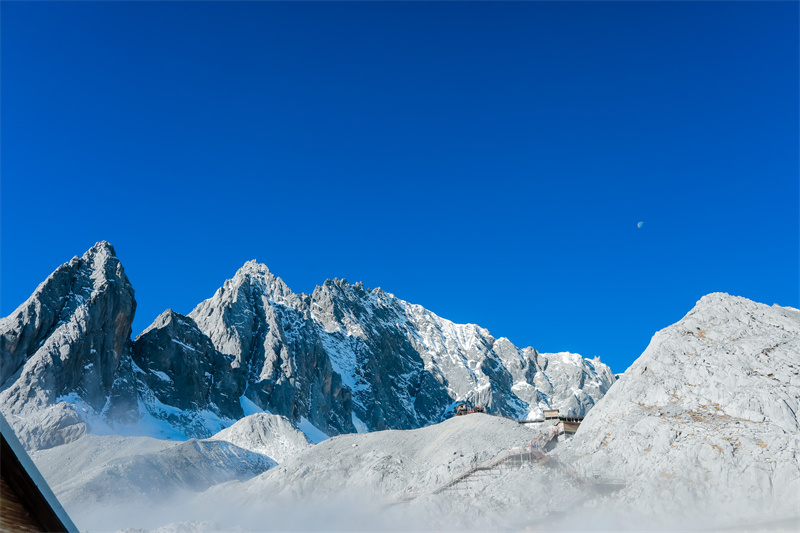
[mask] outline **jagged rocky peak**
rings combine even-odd
[[[0,350],[3,364],[0,368],[0,384],[4,384],[7,379],[18,370],[24,361],[34,353],[59,324],[66,323],[78,308],[92,303],[92,298],[99,299],[104,285],[112,281],[119,282],[123,295],[123,299],[130,300],[129,313],[132,317],[135,307],[132,289],[110,244],[104,241],[96,244],[80,258],[76,256],[69,262],[61,265],[37,287],[33,294],[10,315],[0,320],[1,345]]]
[[[236,356],[236,365],[242,365],[244,360],[257,348],[253,343],[260,334],[259,329],[261,322],[273,315],[273,304],[295,309],[303,306],[303,296],[294,294],[280,278],[272,274],[266,266],[251,259],[241,267],[231,279],[226,280],[221,288],[210,298],[200,303],[189,315],[203,332],[207,334],[219,352]]]
[[[365,336],[364,327],[370,325],[362,323],[369,320],[380,321],[386,318],[387,303],[372,297],[375,292],[364,288],[362,283],[351,284],[345,279],[327,279],[322,285],[316,287],[310,297],[310,312],[312,317],[325,328],[326,332],[331,333],[338,331],[344,326],[344,331],[349,335],[362,338]]]
[[[636,486],[622,492],[620,498],[637,507],[648,498],[663,511],[675,512],[693,508],[698,502],[741,515],[752,512],[780,513],[795,509],[800,495],[800,456],[800,426],[797,415],[800,410],[800,310],[762,304],[720,292],[704,296],[682,320],[656,333],[645,351],[586,418],[576,436],[573,447],[580,467],[587,473],[614,467],[611,477],[638,479]]]
[[[473,324],[457,325],[417,305],[413,305],[381,290],[340,279],[327,280],[310,295],[294,293],[263,264],[249,260],[208,299],[200,303],[187,317],[167,309],[131,343],[130,325],[135,307],[132,289],[109,243],[99,243],[84,255],[59,268],[13,316],[3,320],[8,334],[3,338],[4,370],[10,373],[3,393],[17,398],[8,405],[50,405],[62,398],[76,409],[118,418],[126,409],[133,418],[139,414],[136,392],[147,413],[186,436],[207,437],[257,407],[301,425],[310,423],[329,435],[362,430],[414,428],[440,422],[460,400],[483,405],[492,413],[516,417],[532,416],[541,407],[563,407],[582,415],[607,389],[606,373],[578,356],[576,361],[516,348],[508,339],[494,339],[488,331]],[[49,377],[36,374],[38,368],[59,368],[70,365],[63,383],[51,388]],[[42,349],[43,364],[32,364],[30,376],[20,367]],[[28,389],[37,401],[20,402]],[[564,378],[554,374],[573,367]],[[102,379],[85,378],[99,372]]]
[[[349,404],[350,392],[342,387],[342,377],[332,372],[331,363],[310,316],[310,296],[295,294],[278,278],[271,274],[265,266],[252,261],[246,264],[209,299],[198,305],[189,315],[209,338],[220,353],[233,356],[233,367],[243,369],[247,375],[247,386],[245,394],[256,406],[287,417],[297,424],[304,418],[311,421],[328,434],[354,431]]]
[[[227,280],[223,288],[229,287],[233,289],[247,284],[256,290],[258,294],[266,296],[269,300],[282,303],[294,294],[281,278],[276,276],[270,271],[266,265],[259,263],[255,260],[248,261],[239,269],[231,280]]]
[[[24,420],[24,415],[54,406],[63,396],[75,395],[92,411],[117,420],[133,420],[138,416],[135,387],[131,378],[130,353],[131,325],[136,307],[133,289],[111,245],[101,240],[81,257],[76,257],[56,269],[15,312],[0,321],[0,377],[2,381],[1,405],[10,420]],[[45,446],[52,442],[58,443],[60,436],[41,436],[24,443],[30,446]],[[63,409],[51,411],[62,422],[52,422],[50,426],[69,425]],[[25,428],[17,427],[25,440],[28,436]]]

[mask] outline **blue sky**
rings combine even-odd
[[[250,258],[265,263],[296,292],[307,292],[333,276],[382,288],[456,322],[476,323],[520,346],[598,356],[620,373],[644,350],[654,332],[680,319],[706,292],[723,291],[764,302],[800,307],[800,188],[798,184],[798,2],[354,2],[350,3],[208,2],[2,2],[0,14],[0,316],[11,313],[54,268],[103,239],[113,243],[137,294],[136,335],[167,307],[186,314]]]

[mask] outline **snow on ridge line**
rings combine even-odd
[[[314,445],[307,436],[293,425],[287,417],[260,412],[243,418],[234,424],[211,437],[212,440],[223,440],[241,448],[264,455],[280,463],[304,451]]]

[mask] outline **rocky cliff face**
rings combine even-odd
[[[638,511],[674,513],[678,517],[705,507],[723,515],[764,521],[795,513],[800,499],[800,427],[800,310],[766,305],[716,292],[702,298],[681,321],[657,333],[642,356],[632,365],[597,407],[588,414],[565,456],[590,477],[597,471],[606,477],[626,479],[627,485],[615,498]]]
[[[241,367],[232,367],[233,357],[221,354],[214,347],[210,339],[199,330],[192,319],[168,309],[158,317],[133,343],[134,370],[139,381],[139,390],[144,399],[145,406],[152,406],[157,403],[178,409],[174,412],[163,415],[174,425],[193,434],[204,433],[201,413],[208,411],[224,419],[236,420],[244,416],[239,399],[246,388],[246,375]]]
[[[72,440],[86,431],[86,425],[74,402],[79,398],[83,412],[91,411],[110,421],[129,422],[139,417],[130,356],[131,325],[136,307],[133,290],[110,244],[101,241],[80,257],[76,257],[60,267],[39,286],[31,297],[9,316],[0,320],[0,379],[2,383],[0,402],[4,413],[26,446],[33,448],[47,447]]]
[[[543,408],[555,407],[574,415],[584,415],[616,380],[606,365],[570,353],[541,354],[532,348],[521,349],[475,325],[458,325],[385,292],[336,279],[327,281],[309,294],[295,294],[263,265],[249,261],[211,297],[186,316],[167,310],[131,343],[130,335],[135,306],[133,291],[111,245],[103,242],[58,268],[14,314],[0,321],[2,409],[30,448],[48,447],[78,438],[91,424],[108,426],[103,431],[116,431],[113,424],[140,421],[136,434],[206,438],[248,414],[263,411],[284,416],[310,435],[321,430],[328,435],[358,431],[417,428],[435,423],[452,414],[457,401],[485,406],[490,413],[516,418],[539,417]]]
[[[203,302],[189,315],[210,339],[219,352],[232,356],[236,367],[246,368],[248,376],[246,396],[259,407],[295,420],[306,418],[329,434],[355,431],[356,427],[367,430],[416,428],[438,422],[450,414],[459,400],[487,407],[488,412],[516,418],[537,417],[543,408],[554,407],[574,415],[584,415],[616,380],[609,368],[598,361],[588,361],[575,354],[541,354],[532,348],[520,349],[504,338],[496,339],[476,325],[458,325],[379,289],[367,289],[361,284],[335,279],[318,286],[311,295],[295,294],[263,265],[250,261],[210,299]]]
[[[308,296],[293,294],[280,279],[271,274],[265,266],[250,261],[219,289],[212,298],[203,302],[189,315],[211,340],[217,350],[233,358],[232,366],[244,372],[247,377],[246,397],[258,407],[287,417],[297,423],[304,417],[330,434],[354,431],[350,414],[352,409],[351,391],[343,385],[341,375],[334,372],[328,355],[308,310]]]

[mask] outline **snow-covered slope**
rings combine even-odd
[[[680,513],[703,505],[725,510],[726,518],[758,518],[800,514],[800,322],[800,310],[765,305],[742,298],[716,293],[703,297],[681,321],[656,333],[647,349],[589,415],[563,455],[589,476],[594,472],[626,480],[628,484],[615,498],[633,508],[647,508],[649,512]]]
[[[33,452],[32,458],[60,500],[70,513],[75,509],[131,501],[155,503],[186,491],[198,492],[217,484],[235,480],[246,480],[276,465],[269,457],[243,449],[225,441],[212,439],[177,442],[140,437],[98,436],[88,434],[73,442],[53,448]]]
[[[294,497],[329,496],[351,489],[382,496],[388,499],[397,499],[409,493],[432,490],[457,473],[469,468],[473,461],[484,461],[511,447],[525,446],[540,433],[540,428],[535,424],[520,424],[503,418],[482,414],[475,414],[464,417],[455,417],[436,425],[414,430],[387,430],[363,434],[340,435],[317,445],[281,464],[276,468],[244,484],[243,492],[254,500],[275,495],[290,495]]]
[[[412,505],[426,508],[408,513],[427,518],[412,528],[470,527],[504,530],[556,526],[571,530],[610,529],[743,527],[746,531],[772,521],[777,528],[791,528],[800,514],[800,447],[797,415],[800,398],[800,310],[760,304],[721,293],[705,296],[683,320],[657,333],[645,352],[586,418],[574,439],[559,444],[549,456],[556,459],[514,469],[499,469],[473,476],[451,493],[431,494],[444,480],[508,448],[523,445],[543,428],[483,415],[460,417],[413,431],[383,431],[362,435],[342,435],[316,446],[256,478],[224,488],[239,501],[254,503],[267,497],[308,502],[349,494],[356,500],[367,495],[386,501],[404,500],[419,494]],[[215,498],[216,487],[200,497]]]
[[[199,495],[195,505],[201,507],[224,500],[234,511],[222,521],[229,529],[242,526],[248,531],[260,530],[256,517],[270,515],[277,529],[291,531],[489,531],[520,530],[526,525],[517,515],[538,517],[568,499],[569,493],[563,484],[554,491],[543,492],[543,488],[551,488],[552,469],[538,465],[515,468],[499,468],[473,476],[454,491],[433,492],[455,476],[468,470],[475,464],[501,456],[512,448],[524,448],[543,431],[550,430],[549,424],[522,424],[503,418],[480,413],[462,417],[455,417],[438,424],[414,430],[389,430],[337,436],[315,446],[251,480],[214,487]]]
[[[312,446],[306,435],[294,427],[289,420],[282,416],[263,413],[258,413],[243,418],[230,427],[223,430],[213,436],[211,440],[224,440],[244,449],[270,457],[281,464]]]

